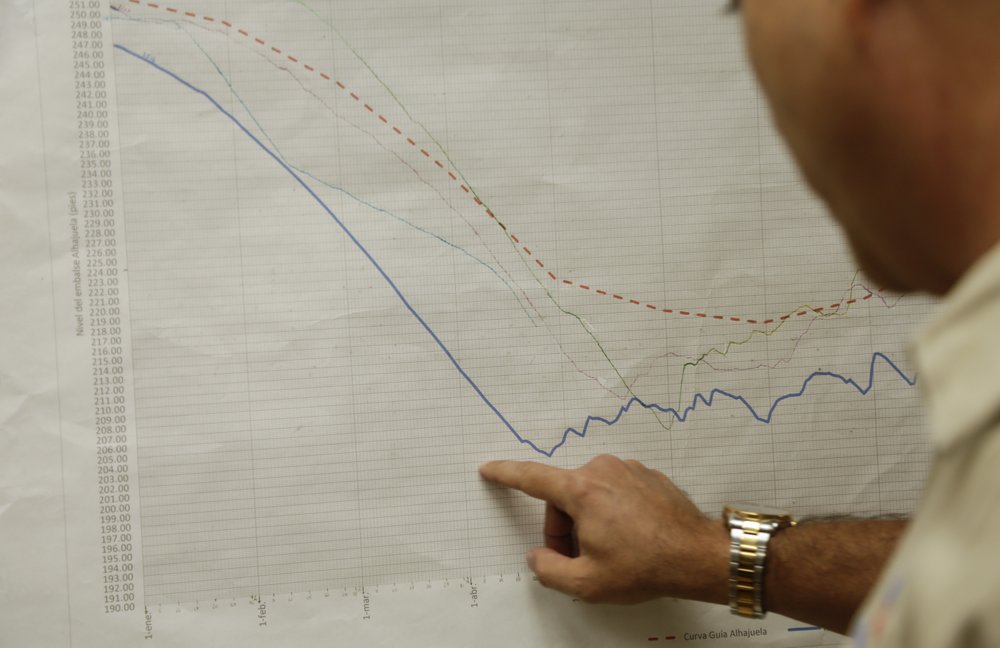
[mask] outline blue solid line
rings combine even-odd
[[[296,172],[278,156],[265,145],[234,116],[223,108],[213,97],[155,62],[117,43],[114,47],[159,70],[208,100],[211,104],[227,117],[302,186],[335,222],[378,271],[393,290],[407,309],[418,321],[446,355],[457,370],[513,435],[522,443],[531,443],[519,435],[515,429],[461,366],[454,356],[425,320],[421,317],[382,267],[340,219]]]
[[[151,60],[121,45],[115,44],[115,48],[157,69],[206,99],[232,122],[300,184],[334,221],[379,272],[408,310],[418,321],[448,358],[459,373],[516,439],[536,452],[550,458],[567,442],[571,435],[582,438],[586,436],[592,424],[599,423],[609,427],[615,425],[635,406],[672,416],[683,424],[701,403],[710,408],[718,396],[738,402],[744,406],[754,419],[763,424],[770,424],[777,408],[785,401],[802,397],[816,378],[831,378],[852,387],[863,397],[873,390],[876,364],[880,360],[887,364],[910,386],[916,385],[916,379],[908,377],[891,359],[881,352],[875,352],[871,359],[867,386],[862,387],[854,380],[830,371],[817,371],[807,377],[798,391],[781,396],[775,400],[765,414],[761,414],[742,396],[715,388],[706,395],[697,392],[689,406],[682,410],[644,401],[634,396],[622,406],[613,418],[588,415],[581,429],[567,428],[560,441],[547,451],[521,436],[464,369],[443,342],[410,303],[399,288],[382,267],[340,219],[294,170],[264,144],[235,117],[223,108],[212,96]]]
[[[793,628],[788,628],[788,632],[805,632],[820,631],[823,629],[819,627],[791,627]]]
[[[706,407],[713,407],[716,397],[723,397],[741,403],[756,421],[765,424],[771,424],[776,410],[783,402],[803,396],[811,382],[818,378],[824,377],[834,379],[852,387],[862,396],[868,396],[874,385],[874,375],[877,362],[881,360],[894,370],[910,387],[915,386],[917,380],[909,377],[889,358],[879,351],[873,354],[869,369],[868,385],[863,388],[854,380],[833,372],[825,371],[817,371],[807,377],[798,391],[784,395],[775,400],[765,414],[761,415],[744,397],[716,388],[711,390],[707,396],[698,392],[693,398],[691,405],[682,410],[653,403],[647,403],[635,396],[621,407],[617,415],[610,419],[596,416],[588,416],[581,431],[571,427],[565,432],[560,442],[548,452],[541,452],[550,457],[566,443],[571,434],[580,437],[585,437],[592,423],[602,423],[608,426],[614,425],[635,405],[674,417],[679,423],[684,423],[697,408],[699,403],[703,403]]]

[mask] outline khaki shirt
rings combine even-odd
[[[941,315],[917,341],[915,349],[919,383],[928,406],[935,453],[933,467],[916,516],[880,582],[857,618],[853,632],[855,646],[870,648],[959,648],[1000,647],[1000,247],[976,264],[948,297]]]

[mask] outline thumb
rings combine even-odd
[[[550,548],[544,547],[535,547],[529,551],[527,558],[528,564],[543,586],[556,590],[568,595],[586,599],[584,571],[584,564],[585,558],[570,558]]]

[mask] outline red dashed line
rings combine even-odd
[[[618,294],[610,294],[613,299],[649,309],[667,314],[676,314],[720,321],[726,320],[737,323],[758,324],[758,320],[732,316],[714,315],[669,309],[660,309],[652,304],[645,304],[635,299],[630,299]],[[494,220],[514,243],[520,245],[521,241],[508,229],[467,185],[459,181],[459,177],[442,162],[433,158],[434,165],[445,171],[453,182],[460,182],[459,186],[465,193],[470,194],[477,205],[485,208],[486,215]],[[333,81],[339,89],[347,91],[347,87],[339,80],[335,80],[327,73],[320,71],[291,55],[285,55],[288,60],[294,63],[300,63],[306,71],[317,74],[326,81]],[[384,115],[376,113],[375,108],[366,102],[362,104],[369,113],[376,114],[380,121],[388,125],[390,121]],[[432,159],[430,152],[423,148],[419,148],[416,141],[410,137],[406,137],[406,142],[419,150],[422,155],[428,159]],[[796,312],[794,316],[804,316],[811,313],[822,315],[826,309],[821,307]],[[609,292],[584,284],[578,284],[581,289],[594,292],[601,296],[608,296]],[[829,310],[838,310],[843,306],[856,304],[859,299],[851,299],[829,306]],[[785,315],[777,319],[767,319],[762,322],[766,325],[789,320],[793,315]],[[165,9],[155,2],[147,2],[146,6],[153,9]],[[361,102],[360,96],[351,90],[348,95],[357,102]],[[192,18],[198,18],[198,14],[186,10],[182,15]],[[206,22],[217,22],[214,17],[204,15],[200,18]],[[283,52],[279,47],[269,46],[270,50],[280,56]],[[253,37],[253,41],[262,46],[267,46],[266,42],[258,37]],[[562,278],[561,283],[570,286],[577,285],[574,281]],[[392,126],[392,130],[399,136],[403,136],[403,132],[398,126]],[[534,256],[533,252],[525,245],[520,248],[529,256]],[[250,39],[250,33],[242,29],[236,29],[238,33]],[[165,7],[166,12],[180,14],[179,10],[172,7]],[[869,293],[859,301],[868,301],[874,297],[874,293]],[[548,271],[549,277],[554,281],[561,281],[553,272]],[[534,258],[539,268],[545,269],[545,265],[540,259]],[[229,28],[234,26],[225,20],[219,22]],[[141,0],[129,0],[132,4],[141,5]],[[673,640],[674,636],[666,639]]]

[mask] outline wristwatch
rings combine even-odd
[[[729,598],[731,613],[750,618],[762,618],[765,614],[763,594],[763,585],[768,543],[777,532],[796,525],[796,521],[790,512],[768,507],[753,505],[731,504],[724,507],[723,518],[731,536],[730,553]]]

